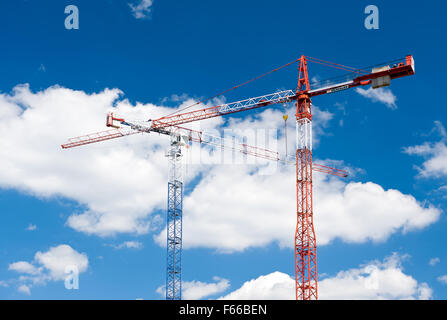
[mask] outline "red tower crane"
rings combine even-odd
[[[268,106],[296,101],[296,171],[297,221],[295,236],[295,266],[296,300],[305,300],[318,299],[317,263],[316,242],[313,214],[312,171],[318,171],[340,176],[346,176],[346,172],[312,163],[312,124],[311,99],[316,96],[333,93],[361,86],[371,85],[373,89],[390,85],[391,80],[415,74],[414,60],[412,56],[408,54],[405,58],[378,65],[369,70],[354,68],[311,57],[303,56],[285,65],[224,92],[222,94],[297,62],[299,63],[298,74],[298,85],[296,90],[287,90],[234,102],[192,111],[168,115],[154,120],[150,119],[137,124],[127,122],[123,119],[108,115],[107,126],[115,128],[114,121],[130,126],[132,130],[123,132],[117,129],[72,139],[62,147],[67,148],[116,138],[140,132],[155,132],[169,134],[174,130],[182,129],[189,130],[178,126],[188,123]],[[307,65],[309,61],[348,72],[347,76],[342,80],[338,79],[310,84]],[[201,141],[200,134],[190,130],[191,141]]]

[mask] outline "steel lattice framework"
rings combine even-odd
[[[297,131],[296,170],[297,206],[297,222],[295,234],[295,256],[296,300],[303,300],[318,299],[317,282],[317,264],[316,241],[313,219],[312,160],[312,128],[311,101],[307,93],[309,89],[309,84],[306,59],[303,55],[301,59],[299,69],[299,78],[297,91],[296,126]]]
[[[182,284],[181,278],[182,276],[182,266],[181,262],[182,254],[182,231],[183,197],[182,153],[181,150],[181,137],[176,135],[171,135],[171,147],[167,154],[169,161],[168,201],[167,208],[167,265],[166,288],[166,300],[181,300]]]
[[[271,94],[260,96],[239,101],[194,111],[160,118],[152,121],[152,128],[154,129],[167,127],[215,117],[238,112],[269,105],[282,103],[290,101],[295,95],[294,91],[290,90],[285,90]]]

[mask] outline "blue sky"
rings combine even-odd
[[[165,213],[167,166],[159,151],[167,146],[166,137],[129,137],[99,145],[64,151],[58,146],[72,136],[104,130],[104,113],[111,108],[134,115],[166,114],[172,109],[212,95],[295,59],[303,54],[360,68],[413,54],[416,62],[416,76],[395,80],[389,88],[375,92],[376,101],[355,90],[314,98],[314,125],[318,143],[313,153],[317,159],[338,161],[356,173],[344,182],[321,176],[315,180],[321,211],[321,245],[318,249],[318,266],[322,281],[320,292],[327,297],[344,298],[336,293],[352,277],[355,283],[350,298],[447,298],[447,256],[444,251],[447,199],[446,113],[443,107],[443,58],[447,53],[443,39],[445,2],[435,1],[413,4],[403,1],[374,1],[380,12],[380,30],[364,29],[366,1],[327,2],[269,1],[146,1],[147,10],[136,16],[129,5],[141,2],[128,0],[6,1],[0,3],[2,47],[0,51],[0,106],[2,141],[0,188],[0,299],[163,299],[160,288],[165,282],[166,253],[162,244]],[[282,283],[288,289],[293,275],[293,251],[279,233],[294,225],[293,200],[274,212],[282,191],[281,178],[293,183],[293,170],[285,169],[275,177],[254,177],[247,168],[218,166],[191,166],[191,177],[185,204],[185,246],[183,258],[183,277],[192,298],[247,297],[249,285]],[[229,93],[223,98],[230,101],[296,87],[297,75],[295,66]],[[261,128],[282,128],[281,107],[234,115],[232,121],[211,120],[208,125],[215,130],[247,124]],[[79,290],[65,290],[57,255],[89,263],[81,270]],[[65,6],[77,5],[80,13],[80,30],[65,30]],[[335,72],[310,63],[309,75],[321,78],[333,76]],[[240,209],[247,218],[225,220],[225,204],[230,203],[228,216]],[[377,276],[380,284],[372,289],[363,283]],[[271,289],[265,297],[289,297]],[[293,224],[282,225],[280,219],[289,216]],[[238,206],[234,200],[243,192],[243,202]],[[224,229],[230,230],[226,239]]]

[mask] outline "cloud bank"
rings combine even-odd
[[[423,300],[432,298],[432,289],[424,282],[420,283],[410,275],[405,274],[402,265],[405,256],[401,256],[394,254],[381,261],[374,261],[362,266],[337,273],[334,277],[325,278],[319,281],[319,299],[325,300],[330,299],[342,300],[345,299],[368,300],[376,300],[419,299]],[[295,279],[279,271],[253,279],[246,282],[238,289],[220,298],[220,299],[237,300],[264,300],[268,299],[275,300],[295,300]]]
[[[65,279],[67,275],[66,270],[67,267],[76,267],[80,275],[88,269],[88,256],[84,253],[80,253],[68,245],[63,244],[55,247],[51,247],[48,251],[44,252],[39,251],[34,255],[34,259],[32,262],[20,261],[9,264],[8,270],[18,273],[21,276],[16,280],[19,284],[18,291],[25,294],[30,295],[32,286],[37,285],[42,285],[50,281],[60,281]]]

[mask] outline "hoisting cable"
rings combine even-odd
[[[266,76],[282,69],[300,60],[299,58],[272,70],[261,75],[251,79],[245,82],[223,91],[215,95],[197,102],[186,107],[175,111],[165,116],[166,117],[188,109],[192,107],[203,103],[231,91],[257,80]],[[161,119],[165,118],[163,117],[164,118],[159,118]]]
[[[306,56],[306,58],[312,62],[328,66],[334,68],[351,72],[361,73],[368,74],[369,72],[364,70],[347,66],[331,62],[316,58]]]

